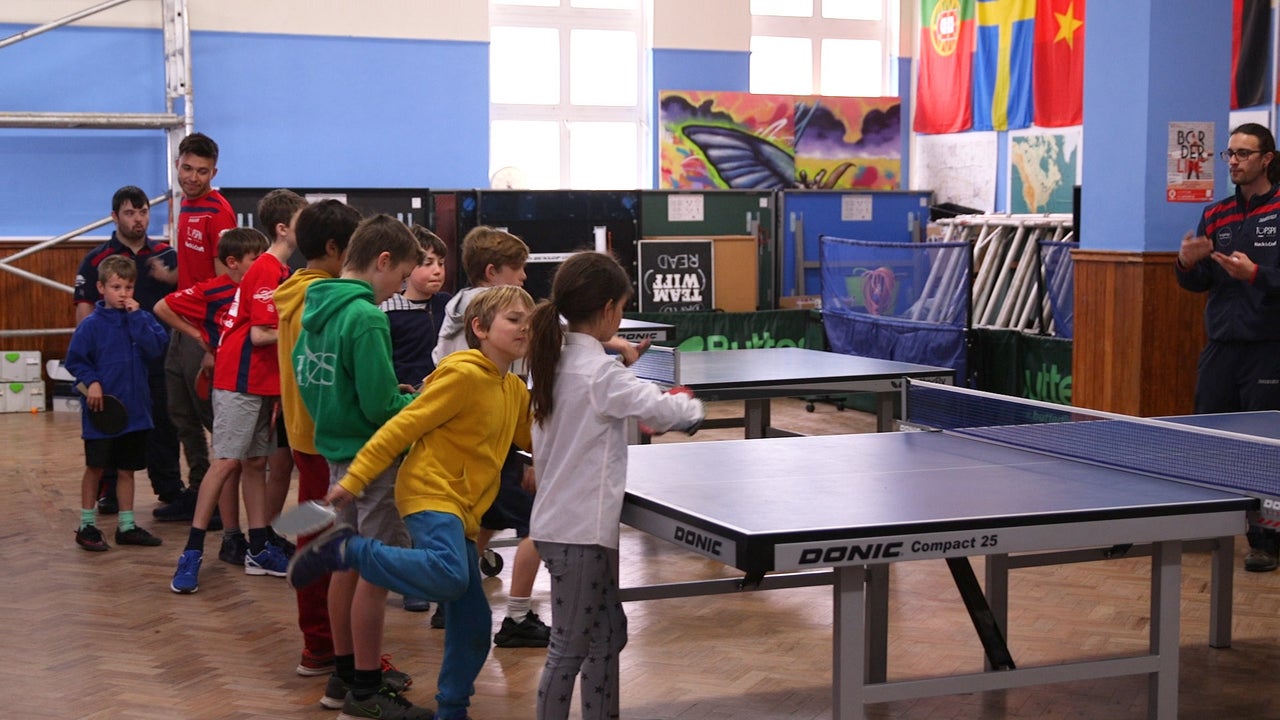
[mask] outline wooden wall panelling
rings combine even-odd
[[[1204,342],[1203,317],[1204,296],[1178,287],[1172,266],[1175,253],[1151,253],[1076,251],[1075,326],[1076,334],[1073,345],[1073,401],[1078,406],[1142,416],[1184,414],[1192,411],[1196,361]]]

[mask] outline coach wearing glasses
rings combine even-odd
[[[1232,130],[1227,149],[1219,155],[1227,163],[1236,194],[1205,208],[1195,235],[1188,233],[1182,241],[1175,266],[1179,285],[1194,292],[1208,292],[1205,319],[1208,341],[1199,358],[1195,402],[1195,413],[1280,410],[1280,246],[1280,200],[1277,196],[1280,169],[1274,137],[1267,127],[1248,122]],[[1276,570],[1280,545],[1276,532],[1251,523],[1248,533],[1250,549],[1243,566],[1254,573]]]

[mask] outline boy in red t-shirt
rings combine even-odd
[[[215,359],[212,401],[214,410],[213,445],[214,462],[201,486],[186,547],[180,557],[170,588],[178,594],[196,593],[206,532],[218,494],[227,478],[239,469],[249,528],[248,547],[244,561],[245,574],[284,577],[288,559],[282,549],[269,542],[265,473],[267,458],[274,450],[273,426],[279,391],[279,372],[275,346],[276,331],[272,295],[276,286],[287,274],[286,260],[292,252],[291,234],[285,233],[246,271],[236,298],[222,318],[223,336]],[[237,228],[225,234],[240,233],[260,233],[253,229]]]
[[[226,269],[226,273],[199,281],[189,288],[171,293],[156,303],[154,313],[178,333],[187,337],[212,359],[221,339],[223,316],[235,297],[243,277],[257,257],[268,249],[268,243],[261,234],[245,233],[232,233],[218,243],[218,260]],[[219,558],[242,566],[247,541],[239,527],[239,473],[234,473],[224,482],[218,503],[224,531]],[[197,384],[206,387],[205,399],[212,371],[212,366],[201,372]]]

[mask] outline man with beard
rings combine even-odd
[[[1274,137],[1267,127],[1249,122],[1231,131],[1227,149],[1219,154],[1228,165],[1236,193],[1204,209],[1196,234],[1187,233],[1181,244],[1175,267],[1179,284],[1190,291],[1208,293],[1204,317],[1208,341],[1199,358],[1195,404],[1195,413],[1280,410],[1280,246],[1280,198],[1276,197],[1280,173]],[[1251,519],[1248,535],[1250,550],[1243,563],[1246,571],[1264,572],[1277,569],[1278,533],[1260,526]]]

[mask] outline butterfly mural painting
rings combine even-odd
[[[662,186],[677,188],[727,188],[760,190],[797,188],[897,188],[901,155],[900,104],[898,98],[805,98],[734,93],[672,92],[661,93],[663,136],[661,146]],[[853,121],[860,132],[847,130]]]

